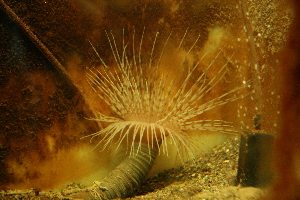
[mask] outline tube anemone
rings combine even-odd
[[[93,139],[99,136],[100,140],[96,146],[105,149],[115,141],[118,149],[121,144],[126,143],[129,156],[101,182],[89,189],[91,197],[101,199],[127,197],[138,187],[151,168],[156,155],[156,151],[168,154],[166,138],[169,137],[176,146],[179,156],[183,152],[192,157],[193,153],[193,146],[189,139],[187,132],[191,130],[219,132],[229,134],[237,134],[238,132],[234,130],[231,123],[223,120],[204,120],[200,118],[202,114],[215,108],[244,97],[246,94],[241,93],[246,84],[226,92],[216,97],[208,98],[210,92],[215,89],[225,75],[232,58],[233,54],[221,65],[216,61],[225,55],[224,49],[220,49],[203,71],[199,72],[199,67],[203,66],[202,61],[206,54],[191,66],[185,63],[198,40],[200,35],[189,49],[178,66],[182,69],[182,74],[177,74],[173,76],[162,71],[162,58],[169,43],[172,31],[162,46],[160,51],[156,50],[159,33],[157,32],[153,41],[149,56],[144,56],[143,51],[144,29],[140,41],[136,44],[134,33],[129,46],[125,41],[123,32],[123,46],[119,47],[112,32],[106,33],[113,57],[114,64],[107,64],[99,54],[91,42],[91,45],[102,64],[102,68],[93,68],[87,69],[88,82],[110,111],[106,114],[99,112],[97,118],[89,119],[106,124],[100,131],[87,136]],[[217,65],[218,69],[212,78],[208,81],[207,72]],[[180,50],[187,34],[187,30],[176,49]]]

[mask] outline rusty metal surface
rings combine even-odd
[[[91,115],[90,111],[74,86],[67,81],[65,76],[56,69],[33,43],[15,23],[1,10],[1,48],[0,91],[1,89],[0,110],[0,126],[1,132],[0,141],[1,147],[0,156],[1,160],[0,183],[1,187],[6,187],[12,184],[20,185],[25,184],[31,179],[38,182],[44,180],[44,185],[42,182],[40,187],[49,187],[52,183],[48,184],[43,174],[51,166],[47,166],[47,162],[55,157],[56,153],[80,144],[79,138],[89,133],[97,130],[97,124],[83,118]],[[61,158],[56,161],[61,163]]]

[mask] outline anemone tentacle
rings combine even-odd
[[[206,112],[215,108],[244,97],[248,94],[239,94],[246,86],[244,84],[221,95],[204,101],[203,99],[216,87],[224,77],[227,72],[228,66],[234,54],[232,54],[211,79],[207,81],[207,72],[214,67],[215,62],[224,52],[224,48],[220,49],[214,58],[197,78],[193,79],[194,74],[201,63],[206,54],[192,67],[185,72],[180,86],[175,88],[176,76],[170,78],[168,74],[159,73],[159,70],[162,66],[161,62],[165,48],[171,36],[171,32],[163,46],[156,62],[154,58],[159,32],[156,33],[150,52],[150,56],[148,61],[143,60],[142,56],[144,30],[139,44],[135,44],[135,30],[132,39],[132,50],[130,50],[124,40],[124,30],[123,33],[123,46],[118,51],[118,46],[113,34],[106,31],[107,37],[116,66],[115,68],[111,68],[105,63],[92,44],[93,48],[103,65],[103,70],[92,68],[87,70],[87,78],[89,83],[97,94],[110,108],[114,116],[109,116],[99,113],[97,119],[89,119],[109,123],[108,126],[96,133],[89,135],[93,138],[100,135],[102,138],[96,146],[103,144],[102,148],[105,149],[117,138],[118,146],[125,141],[129,142],[131,156],[136,155],[132,151],[136,142],[141,143],[143,142],[147,144],[149,149],[156,145],[163,146],[161,150],[167,154],[166,141],[167,136],[176,144],[178,152],[180,147],[184,147],[188,154],[193,154],[185,131],[194,130],[219,132],[229,134],[237,134],[238,132],[233,129],[232,123],[221,120],[200,120],[195,118]],[[181,67],[199,40],[200,34],[187,52],[180,65]],[[184,35],[178,46],[179,51],[187,35],[188,29]],[[133,54],[131,59],[128,55],[129,52]],[[137,45],[139,50],[134,50]]]

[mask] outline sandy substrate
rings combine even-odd
[[[237,185],[236,177],[238,165],[239,145],[239,138],[237,137],[228,141],[221,145],[215,147],[213,150],[206,154],[198,157],[194,161],[190,161],[186,163],[181,167],[171,169],[163,172],[147,180],[141,188],[137,192],[137,196],[130,199],[254,199],[260,199],[263,195],[263,191],[257,188],[247,187],[242,188]]]
[[[217,146],[208,153],[198,157],[193,161],[186,162],[183,166],[166,170],[153,177],[147,179],[142,186],[142,187],[137,190],[135,196],[127,199],[211,199],[241,199],[246,200],[250,199],[254,200],[262,198],[264,194],[263,190],[257,188],[236,186],[237,184],[236,177],[238,165],[239,145],[239,137],[230,140],[221,145]],[[0,198],[3,199],[65,199],[60,194],[52,192],[40,192],[36,190],[23,191],[7,190],[0,192]],[[76,187],[76,183],[69,187]]]

